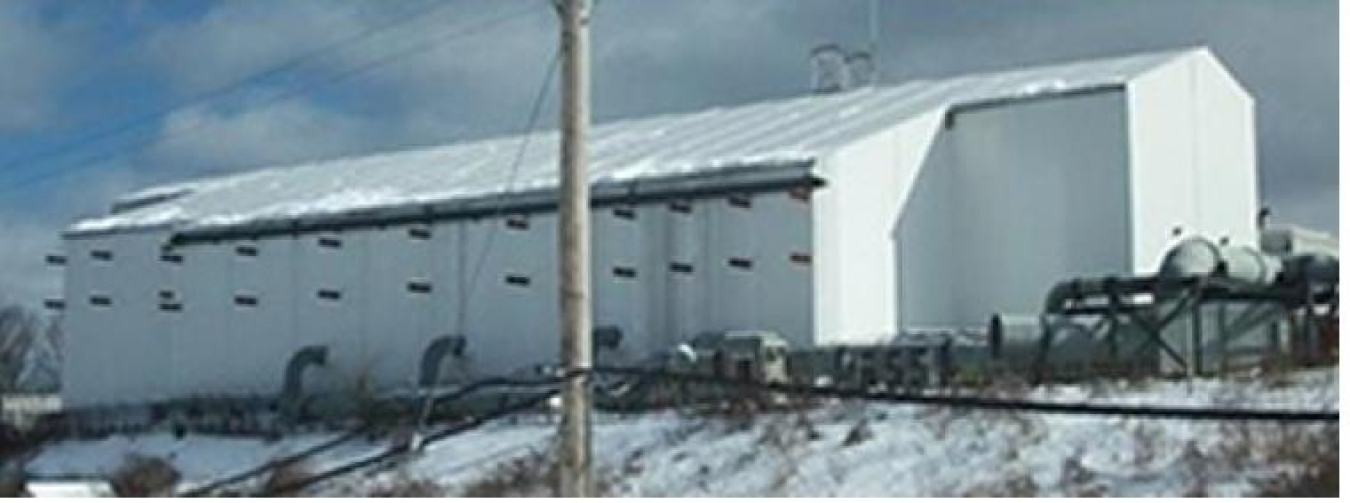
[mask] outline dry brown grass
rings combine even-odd
[[[463,491],[464,497],[540,497],[552,495],[553,483],[556,478],[556,466],[552,453],[545,451],[533,451],[528,454],[499,464],[485,476],[469,484]]]
[[[180,474],[170,463],[162,458],[133,454],[126,457],[121,466],[111,475],[110,484],[115,494],[120,497],[149,497],[168,496],[180,478]]]
[[[294,488],[300,483],[313,475],[308,466],[302,461],[296,461],[282,464],[270,471],[263,485],[263,493],[270,496],[289,496],[294,495]]]
[[[1269,461],[1295,466],[1292,472],[1286,472],[1259,484],[1259,494],[1263,496],[1294,497],[1338,497],[1339,444],[1338,425],[1314,430],[1300,432],[1290,427],[1282,427],[1274,437],[1276,447],[1268,452]]]
[[[391,498],[425,498],[446,496],[447,492],[444,487],[432,480],[414,477],[400,471],[391,479],[377,485],[369,490],[364,496],[368,497]]]

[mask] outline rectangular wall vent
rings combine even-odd
[[[259,253],[257,247],[252,245],[238,245],[235,249],[237,255],[247,257],[256,257]]]
[[[408,236],[414,240],[429,240],[432,236],[432,232],[430,228],[426,227],[412,227],[408,229]]]
[[[89,297],[89,303],[94,306],[107,307],[112,305],[112,299],[105,295],[93,295]]]
[[[423,280],[412,280],[407,285],[407,290],[412,293],[424,294],[428,294],[432,292],[433,286],[431,282]]]
[[[322,289],[317,291],[317,297],[322,300],[333,301],[337,301],[341,299],[342,295],[340,291],[331,289]]]
[[[753,261],[748,258],[735,257],[728,260],[729,266],[740,269],[745,269],[747,270],[753,268]]]
[[[90,257],[95,260],[100,261],[109,261],[113,260],[113,252],[109,250],[92,250],[90,253]]]
[[[182,304],[177,302],[164,302],[159,305],[159,310],[167,312],[181,312],[182,308]]]
[[[529,228],[529,221],[526,217],[510,217],[506,219],[505,224],[508,228],[518,230],[525,230]]]
[[[679,273],[684,274],[692,274],[694,271],[694,267],[692,264],[681,262],[672,262],[670,265],[671,272]]]
[[[516,286],[529,286],[530,282],[530,278],[528,276],[518,275],[507,275],[504,281],[508,284]]]
[[[330,248],[341,248],[342,244],[341,240],[335,237],[320,237],[317,242],[319,247]]]
[[[67,261],[65,256],[61,255],[46,255],[45,260],[46,264],[54,266],[62,266],[66,265]]]
[[[256,296],[244,294],[237,294],[234,298],[235,305],[246,307],[254,307],[258,305],[259,301]]]
[[[173,264],[182,264],[184,260],[183,256],[178,254],[161,254],[160,261]]]
[[[790,262],[797,264],[804,265],[810,265],[812,261],[811,255],[806,253],[800,252],[791,253],[789,257]]]
[[[637,218],[636,211],[630,207],[617,207],[612,210],[613,215],[617,218],[627,220],[634,220]]]
[[[629,267],[624,267],[620,266],[613,268],[613,274],[618,277],[631,279],[637,277],[637,272],[635,268]]]
[[[752,201],[750,197],[746,196],[732,196],[728,198],[728,202],[731,206],[735,207],[744,208],[752,208]]]

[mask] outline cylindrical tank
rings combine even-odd
[[[1246,246],[1219,246],[1201,237],[1191,237],[1182,241],[1169,250],[1159,268],[1158,276],[1172,278],[1216,275],[1234,280],[1257,284],[1271,284],[1277,281],[1284,264],[1278,259]]]

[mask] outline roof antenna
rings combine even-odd
[[[870,0],[869,11],[869,38],[867,51],[868,59],[870,66],[870,70],[869,78],[873,83],[880,82],[882,79],[879,62],[880,60],[880,0]]]

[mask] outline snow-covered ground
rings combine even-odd
[[[1300,468],[1289,447],[1323,426],[1311,424],[1277,425],[963,411],[915,406],[838,402],[801,412],[762,414],[749,419],[687,415],[671,412],[636,415],[601,415],[595,429],[597,465],[609,495],[626,496],[779,495],[794,496],[1106,495],[1133,496],[1204,494],[1218,496],[1253,494],[1264,481]],[[451,495],[482,489],[484,479],[502,478],[513,461],[549,452],[556,425],[544,416],[526,416],[501,421],[429,446],[424,453],[396,467],[344,477],[310,490],[317,495],[361,495],[411,481],[429,482]],[[107,473],[127,454],[136,452],[169,457],[191,484],[226,475],[323,440],[322,436],[297,437],[275,442],[195,436],[179,440],[165,434],[58,443],[43,450],[27,464],[30,473],[51,477]],[[1101,384],[1046,388],[1029,391],[1028,398],[1053,401],[1337,410],[1338,373],[1324,369],[1280,378]],[[322,467],[377,450],[378,444],[349,445],[317,462]]]

